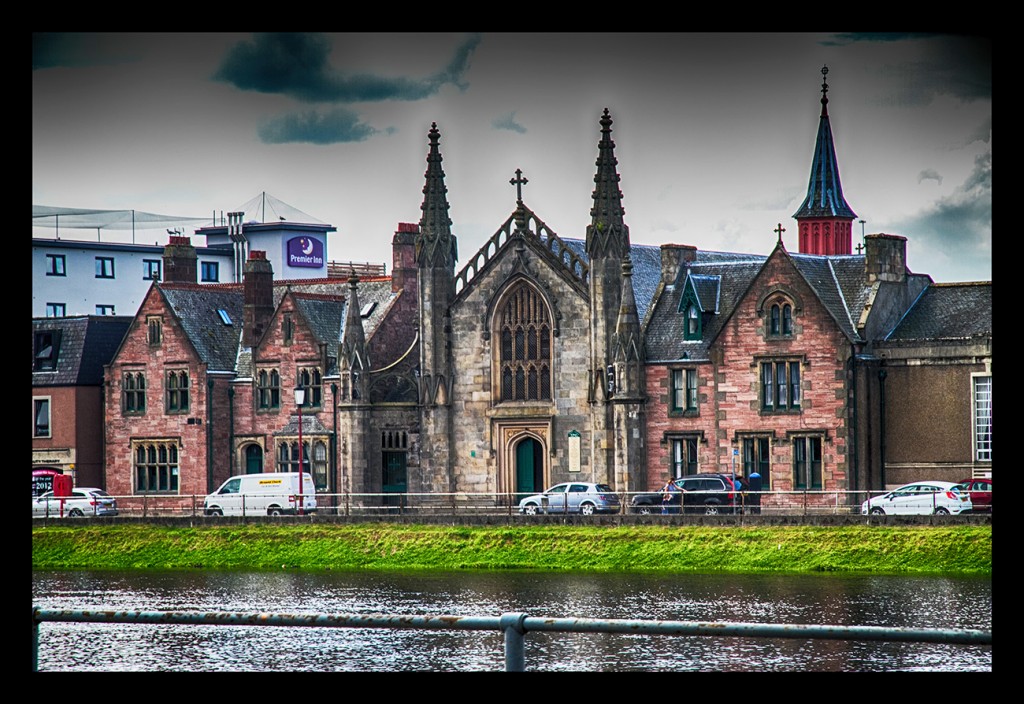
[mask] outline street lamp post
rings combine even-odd
[[[298,511],[298,515],[304,515],[303,508],[303,452],[302,429],[302,407],[304,402],[305,390],[302,386],[298,386],[294,389],[295,401],[298,411],[298,462],[299,474]]]

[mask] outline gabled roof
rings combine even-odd
[[[60,338],[55,371],[33,372],[32,387],[82,385],[97,386],[103,383],[103,367],[111,361],[133,321],[132,316],[80,316],[63,318],[33,318],[33,333],[47,331],[59,332]]]
[[[232,289],[194,284],[182,284],[164,283],[158,287],[171,310],[180,322],[182,329],[198,355],[200,361],[206,364],[210,372],[234,371],[243,323],[243,296],[241,286]],[[225,323],[217,310],[224,310],[232,323]]]
[[[767,256],[697,250],[695,262],[681,268],[676,282],[665,289],[656,304],[647,328],[646,348],[648,362],[707,359],[708,349],[767,261]],[[780,252],[787,257],[841,330],[852,341],[862,340],[856,325],[868,302],[871,288],[866,279],[864,255],[817,255],[791,254],[780,248]],[[684,341],[685,314],[678,311],[687,280],[697,294],[705,313],[715,313],[704,317],[702,339],[698,341]],[[907,273],[908,278],[926,280],[926,276]],[[717,307],[710,304],[711,296],[717,292]]]
[[[928,287],[885,339],[887,341],[939,340],[967,339],[977,337],[992,336],[992,282],[973,282],[969,283],[955,283],[933,284]]]

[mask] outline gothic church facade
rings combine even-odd
[[[524,203],[520,172],[511,181],[518,195],[513,212],[482,247],[459,266],[437,125],[430,126],[420,222],[400,224],[392,239],[392,276],[277,282],[264,256],[251,251],[243,285],[201,286],[189,272],[188,238],[179,238],[167,249],[165,270],[183,277],[153,284],[106,376],[107,489],[115,495],[175,496],[207,493],[233,473],[302,469],[312,473],[320,491],[367,503],[418,502],[433,496],[484,495],[502,505],[557,483],[575,480],[607,484],[620,492],[645,490],[672,476],[702,472],[748,472],[756,467],[781,501],[836,502],[827,492],[876,489],[913,474],[885,476],[885,432],[876,399],[884,392],[885,340],[933,281],[906,268],[906,238],[885,234],[868,235],[863,252],[851,252],[852,211],[841,192],[823,82],[821,114],[807,197],[795,215],[801,251],[787,252],[780,235],[770,255],[706,251],[691,245],[637,245],[630,242],[608,109],[601,117],[590,219],[584,238],[562,238]],[[984,345],[957,362],[961,372],[991,376]],[[917,470],[978,473],[976,456]],[[972,333],[991,340],[990,305],[987,324]],[[305,390],[301,411],[294,402],[293,388]]]

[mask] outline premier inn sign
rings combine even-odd
[[[324,260],[323,243],[310,237],[297,237],[287,241],[287,262],[289,266],[298,267],[320,268],[324,266]]]

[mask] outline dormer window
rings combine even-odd
[[[698,339],[700,336],[700,325],[699,312],[696,306],[691,303],[687,310],[687,320],[686,339]]]

